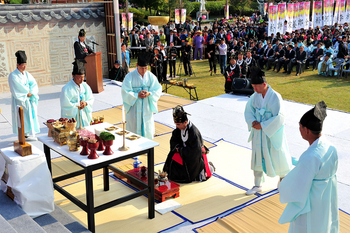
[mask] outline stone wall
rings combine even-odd
[[[50,85],[65,83],[71,80],[72,64],[74,60],[74,50],[73,45],[77,38],[79,29],[84,28],[87,32],[87,38],[97,42],[100,46],[95,46],[95,51],[102,51],[102,58],[103,76],[108,76],[107,46],[103,4],[98,3],[96,4],[74,4],[34,5],[22,5],[15,7],[11,5],[0,6],[0,45],[0,93],[9,92],[8,76],[12,71],[16,69],[16,61],[15,52],[18,50],[25,50],[28,58],[27,65],[27,71],[31,73],[36,79],[39,86]]]

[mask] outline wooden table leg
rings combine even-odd
[[[148,173],[148,186],[149,190],[148,199],[148,208],[149,212],[148,215],[150,219],[153,219],[155,216],[155,198],[154,179],[154,148],[150,148],[152,149],[149,149],[147,155],[148,155],[147,159]]]
[[[93,187],[93,183],[92,170],[89,168],[85,168],[86,195],[87,213],[88,229],[92,232],[94,233],[95,232],[95,228],[94,209],[94,200]]]

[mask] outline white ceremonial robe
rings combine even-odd
[[[38,119],[37,114],[37,107],[39,98],[38,93],[38,87],[37,83],[35,79],[31,74],[26,71],[23,72],[23,74],[17,69],[10,74],[8,80],[10,88],[11,94],[11,101],[12,121],[13,133],[18,134],[17,106],[23,107],[24,129],[25,135],[29,135],[31,132],[33,136],[40,132],[40,128]],[[33,95],[30,97],[26,97],[29,92]]]
[[[94,98],[90,87],[85,81],[79,86],[72,80],[65,85],[62,89],[60,96],[61,112],[61,117],[70,119],[74,117],[77,121],[77,127],[81,126],[80,125],[79,120],[79,110],[77,106],[80,105],[80,101],[84,101],[88,104],[80,112],[81,116],[82,128],[90,125],[92,118],[92,109]]]
[[[332,145],[322,136],[311,144],[311,146],[302,154],[296,166],[281,182],[279,188],[281,203],[288,203],[278,222],[282,224],[290,222],[289,233],[339,233],[339,214],[338,205],[337,182],[336,173],[338,165],[337,149]]]
[[[264,171],[269,177],[284,176],[292,169],[292,161],[289,152],[284,129],[284,120],[285,118],[282,103],[283,105],[283,100],[280,94],[276,92],[269,86],[266,94],[264,98],[259,94],[255,92],[250,98],[246,105],[245,112],[245,119],[247,123],[250,134],[248,142],[252,141],[252,150],[251,169],[255,171]],[[252,122],[255,121],[260,122],[262,129],[257,130],[252,127]]]
[[[122,85],[122,94],[123,102],[125,107],[127,124],[126,125],[126,129],[149,139],[153,139],[155,132],[155,128],[154,124],[153,113],[158,113],[157,102],[161,95],[162,91],[162,87],[159,83],[157,77],[148,70],[142,78],[138,72],[136,68],[135,70],[129,73],[125,78]],[[143,99],[138,97],[138,93],[143,90],[150,92],[149,96]]]

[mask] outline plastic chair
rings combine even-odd
[[[329,67],[328,66],[328,71],[332,71],[332,76],[334,76],[334,73],[337,72],[337,78],[339,78],[341,73],[342,68],[345,61],[346,60],[339,58],[335,58],[337,59],[333,60],[333,63],[336,63],[334,67],[333,68]]]
[[[341,78],[343,76],[343,72],[347,73],[346,74],[345,78],[346,77],[347,78],[348,77],[348,73],[350,73],[350,61],[349,59],[346,63],[342,64]],[[344,66],[349,65],[349,69],[345,69],[347,68]]]

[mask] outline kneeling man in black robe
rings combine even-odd
[[[189,183],[193,181],[204,181],[210,178],[215,169],[211,162],[208,163],[207,157],[208,149],[204,146],[202,137],[196,126],[188,120],[187,115],[182,106],[179,105],[174,108],[173,113],[174,121],[176,125],[176,129],[172,132],[172,136],[170,142],[170,151],[164,165],[163,171],[167,172],[170,180],[181,183]]]

